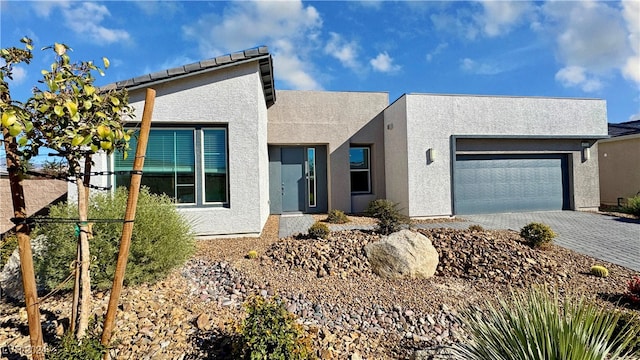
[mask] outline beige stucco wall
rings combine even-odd
[[[617,205],[619,198],[627,198],[635,196],[640,190],[640,134],[635,134],[607,139],[599,141],[598,158],[599,158],[600,198],[601,203],[607,205]]]
[[[269,213],[268,196],[268,164],[266,135],[267,111],[257,61],[234,66],[153,85],[157,93],[153,112],[152,127],[183,124],[188,127],[200,125],[226,125],[228,129],[229,171],[229,207],[177,205],[178,210],[192,223],[195,231],[199,236],[237,234],[247,234],[256,235],[260,233]],[[130,103],[135,109],[136,121],[141,120],[144,103],[145,89],[130,90]],[[112,168],[112,161],[104,156],[96,158],[96,168]],[[111,178],[94,179],[97,185],[111,185]],[[196,187],[202,186],[196,179]]]
[[[57,200],[61,200],[65,197],[67,190],[67,184],[65,181],[44,179],[26,179],[22,181],[25,200],[25,206],[28,216],[38,213]],[[14,225],[10,220],[14,215],[9,179],[7,178],[0,178],[0,234],[10,230]]]
[[[371,199],[385,197],[385,182],[383,120],[380,114],[388,104],[388,92],[336,92],[314,91],[293,91],[279,90],[277,94],[277,102],[268,111],[268,143],[276,145],[309,145],[313,144],[328,145],[328,176],[329,208],[342,210],[348,212],[362,212]],[[371,157],[372,167],[372,194],[351,196],[350,189],[349,144],[362,145],[373,144]]]

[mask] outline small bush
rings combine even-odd
[[[86,336],[79,342],[73,333],[69,331],[61,338],[59,343],[55,344],[51,349],[46,352],[46,358],[49,360],[101,360],[110,348],[101,344],[101,331],[97,326],[95,317],[90,319],[89,326],[89,330]]]
[[[481,225],[475,224],[468,226],[468,229],[473,232],[480,232],[484,231],[484,229]]]
[[[377,224],[376,231],[381,234],[387,235],[400,230],[403,224],[408,223],[408,218],[400,213],[400,211],[397,207],[398,205],[387,199],[378,199],[370,202],[366,210],[366,214],[377,219],[378,223]]]
[[[629,281],[628,286],[627,294],[626,295],[632,302],[636,303],[640,303],[640,277],[636,276],[631,280]]]
[[[246,256],[249,259],[254,259],[258,258],[258,254],[256,250],[252,250],[248,252]]]
[[[622,310],[611,310],[614,312],[620,312],[620,316],[617,324],[613,332],[612,337],[617,337],[623,334],[627,329],[634,328],[640,328],[640,315],[635,314],[631,311]],[[634,344],[630,344],[624,351],[634,354],[640,355],[640,339],[636,339],[639,340]]]
[[[532,222],[521,229],[520,236],[527,241],[530,246],[534,248],[545,249],[549,247],[552,243],[556,235],[548,225],[541,223]]]
[[[319,222],[315,222],[308,230],[308,236],[311,238],[318,238],[325,239],[329,236],[330,232],[330,231],[327,225],[323,223]]]
[[[622,211],[631,214],[635,215],[636,217],[640,217],[640,195],[628,199],[626,205],[622,207]]]
[[[288,312],[282,302],[278,299],[265,300],[262,296],[254,296],[247,301],[244,306],[248,314],[241,327],[241,331],[243,346],[243,358],[252,360],[271,359],[311,359],[315,358],[310,337],[300,325],[296,323],[294,315]]]
[[[327,217],[325,221],[329,223],[336,224],[342,224],[347,223],[350,221],[346,214],[343,211],[335,209],[331,209],[333,210],[330,210]]]
[[[590,268],[590,273],[595,276],[600,277],[608,277],[609,273],[608,269],[606,267],[598,265],[595,265]]]
[[[4,235],[4,236],[0,241],[0,272],[14,251],[18,246],[18,241],[16,235],[12,233]]]
[[[124,283],[130,285],[146,282],[152,283],[165,277],[174,268],[183,264],[195,252],[195,239],[188,223],[177,211],[172,200],[168,196],[151,194],[147,188],[142,188],[139,195],[136,215]],[[51,290],[69,275],[70,266],[76,257],[76,240],[74,224],[64,223],[45,223],[35,229],[35,233],[46,235],[46,249],[41,257],[35,259],[35,266],[40,282]],[[123,223],[119,222],[104,223],[96,222],[93,227],[93,237],[90,241],[90,250],[93,258],[91,272],[92,286],[101,289],[111,288],[116,263]],[[89,209],[89,218],[122,219],[126,209],[127,193],[126,188],[118,188],[114,194],[100,193],[92,197]],[[50,216],[54,218],[68,218],[77,219],[77,204],[60,204],[51,207]],[[73,283],[68,281],[66,289],[72,288]]]
[[[455,349],[460,358],[472,360],[488,359],[497,360],[566,360],[617,359],[628,358],[640,337],[640,325],[631,323],[621,328],[618,324],[621,317],[620,312],[611,312],[582,298],[565,297],[563,301],[559,300],[557,292],[537,287],[521,293],[513,293],[510,300],[499,299],[497,307],[488,301],[485,303],[486,311],[469,310],[462,312],[462,320],[467,326],[470,341],[457,345]],[[617,327],[619,332],[614,333]]]

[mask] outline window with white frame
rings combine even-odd
[[[211,204],[228,204],[228,179],[227,128],[219,128],[196,128],[152,129],[150,133],[145,158],[142,180],[142,185],[148,187],[152,193],[165,194],[174,199],[177,204],[190,204],[194,205]],[[117,154],[114,158],[114,171],[128,171],[132,169],[133,161],[133,155],[126,160]],[[114,180],[115,186],[129,186],[130,175],[115,175]],[[133,153],[137,144],[136,137],[132,137],[130,146]]]
[[[350,162],[350,168],[351,190],[352,194],[358,194],[371,193],[371,178],[370,155],[370,147],[366,146],[352,146],[349,154]]]

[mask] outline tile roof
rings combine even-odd
[[[640,120],[631,121],[620,123],[608,123],[608,134],[612,137],[614,137],[635,134],[640,134]]]
[[[258,61],[265,100],[268,108],[274,104],[276,98],[273,75],[273,68],[272,59],[267,46],[258,47],[228,54],[186,65],[164,70],[109,84],[103,88],[108,89],[136,88],[158,82],[168,81],[174,78],[188,76],[202,72],[210,71],[231,65],[235,65],[252,61]]]

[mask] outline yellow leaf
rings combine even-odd
[[[71,101],[67,101],[65,104],[66,107],[69,113],[72,117],[76,115],[78,110],[78,106],[75,102]]]
[[[75,147],[80,145],[84,140],[84,137],[81,135],[76,135],[73,139],[72,138],[71,145]]]
[[[54,49],[55,53],[59,56],[61,56],[66,52],[66,48],[65,45],[57,43],[54,44]]]
[[[112,97],[114,96],[110,97],[110,100],[113,105],[118,106],[120,104],[120,100],[116,97]]]
[[[110,65],[110,60],[109,62],[108,58],[104,57],[102,58],[105,68],[108,68]]]
[[[17,117],[14,115],[16,114],[4,112],[1,119],[2,126],[7,128],[11,126],[17,121]]]
[[[60,117],[63,116],[64,112],[63,107],[59,105],[56,105],[54,108],[54,113],[58,116]]]
[[[86,94],[90,96],[94,94],[96,89],[93,86],[89,85],[84,85],[84,90]]]
[[[14,123],[14,124],[8,127],[10,136],[14,136],[14,137],[21,133],[22,129],[22,128],[18,123]]]
[[[89,110],[92,106],[92,102],[89,100],[85,100],[83,104],[84,108],[87,110]]]

